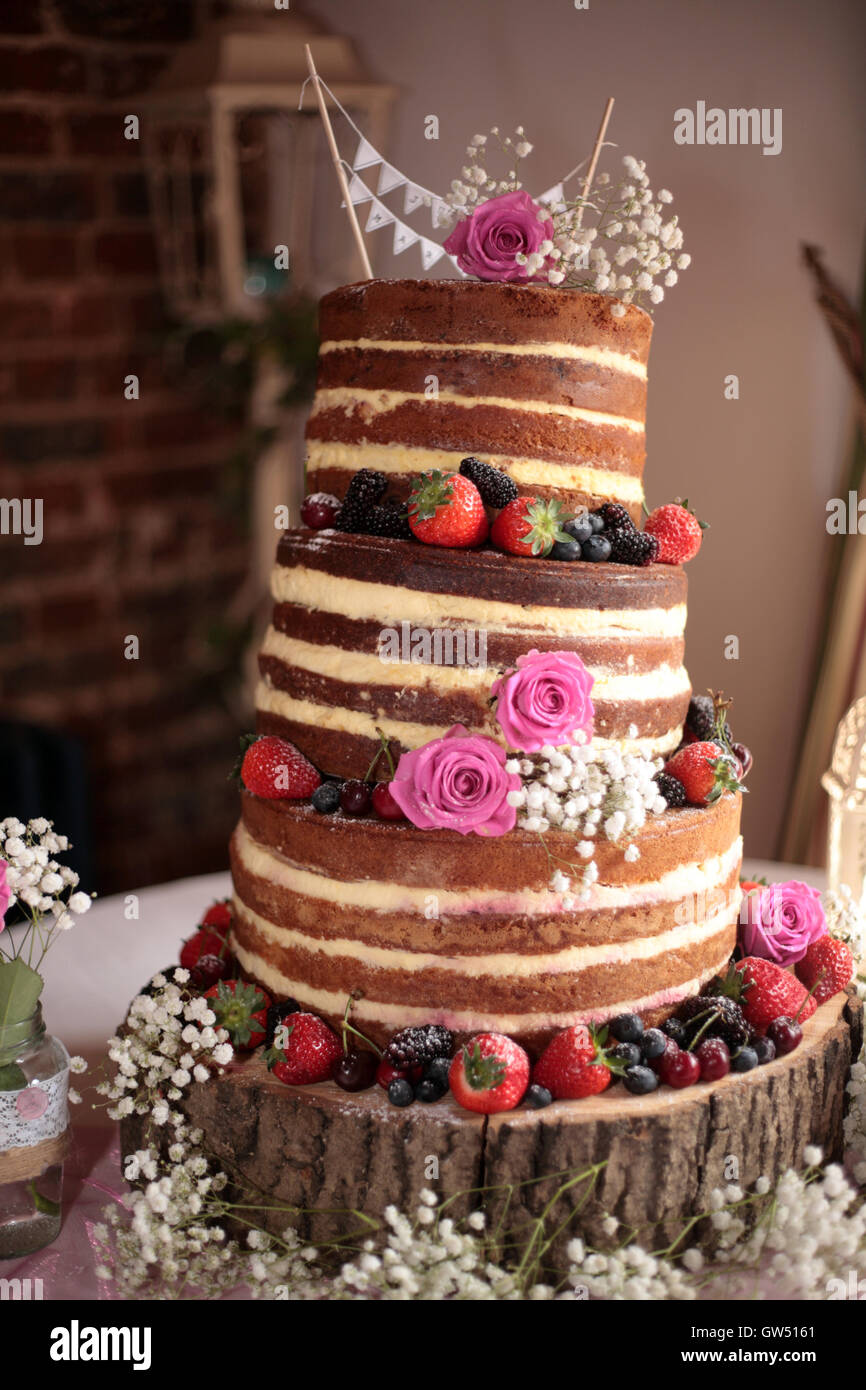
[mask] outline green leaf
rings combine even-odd
[[[56,1202],[48,1198],[38,1191],[35,1186],[35,1181],[31,1180],[28,1184],[28,1190],[29,1190],[36,1210],[43,1214],[56,1217],[60,1215],[61,1211],[60,1205]]]
[[[42,977],[19,957],[14,960],[0,963],[0,1029],[22,1023],[31,1017],[39,1000],[43,987]]]
[[[27,1078],[20,1066],[16,1063],[0,1066],[0,1092],[21,1090],[27,1087]]]

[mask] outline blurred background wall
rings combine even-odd
[[[683,493],[712,526],[691,572],[688,666],[696,689],[721,686],[735,698],[734,728],[756,755],[745,814],[747,853],[768,857],[778,843],[819,630],[830,541],[825,531],[826,501],[838,493],[851,440],[850,392],[798,257],[801,241],[815,242],[850,296],[857,300],[866,205],[865,8],[860,0],[727,0],[591,0],[584,11],[562,0],[440,0],[432,5],[393,0],[304,0],[303,11],[352,41],[370,73],[399,87],[386,152],[405,173],[440,191],[458,174],[472,133],[523,124],[536,149],[524,172],[529,191],[542,192],[587,154],[607,95],[616,96],[607,168],[628,152],[646,159],[654,185],[671,187],[694,262],[657,313],[651,369],[646,485],[651,506]],[[205,638],[251,562],[247,540],[220,500],[233,426],[203,409],[167,358],[150,214],[138,147],[122,140],[111,103],[133,99],[205,22],[213,7],[166,0],[129,4],[104,0],[6,0],[0,8],[0,394],[0,495],[43,495],[54,520],[42,546],[13,549],[1,538],[0,659],[4,713],[70,729],[82,740],[89,765],[100,888],[119,887],[220,865],[232,807],[225,779],[239,716],[219,692],[220,663]],[[783,149],[773,158],[754,147],[676,146],[673,113],[700,101],[709,106],[783,108]],[[421,275],[416,250],[394,259],[387,230],[368,238],[377,274]],[[159,385],[130,412],[117,381],[138,368]],[[131,670],[118,657],[123,634],[140,631],[148,657]],[[439,140],[424,139],[425,116],[439,117]],[[739,400],[725,400],[725,377],[739,378]],[[724,659],[725,638],[739,638],[739,659]],[[323,218],[342,218],[335,193]]]

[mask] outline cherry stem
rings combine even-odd
[[[390,750],[389,742],[382,729],[377,726],[376,731],[380,738],[382,746],[377,755],[377,759],[384,750],[389,767],[392,780],[396,774],[396,768]]]
[[[347,1034],[350,1033],[357,1037],[367,1044],[381,1061],[383,1053],[375,1043],[349,1022],[349,1013],[356,998],[356,994],[349,994],[342,1022],[342,1040],[344,1056],[348,1055],[348,1045]]]
[[[821,980],[826,973],[826,967],[822,967],[811,988],[803,1000],[793,1020],[796,1023],[799,1019],[807,1002],[817,988]]]
[[[693,1052],[698,1042],[702,1036],[711,1025],[714,1019],[720,1019],[722,1015],[721,1011],[717,1009],[709,1009],[705,1011],[707,1016],[704,1022],[685,1051],[689,1052]],[[696,1021],[705,1015],[700,1013],[692,1022]]]

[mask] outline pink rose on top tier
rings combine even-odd
[[[491,694],[497,698],[496,717],[510,748],[517,751],[534,752],[547,745],[559,746],[579,741],[580,734],[588,741],[593,731],[594,709],[591,695],[594,679],[578,655],[572,652],[540,652],[534,649],[517,659],[516,667],[493,683]]]
[[[462,725],[454,725],[444,737],[402,755],[390,787],[392,796],[409,821],[421,829],[452,829],[463,835],[473,833],[489,837],[500,837],[515,826],[517,810],[508,803],[508,793],[520,789],[519,776],[505,772],[506,753],[498,744],[486,736],[470,734]]]
[[[554,224],[547,216],[539,218],[546,211],[523,191],[499,195],[478,205],[469,216],[459,222],[444,244],[445,250],[456,258],[461,269],[469,275],[488,281],[545,280],[545,275],[528,276],[526,265],[517,262],[516,256],[536,254],[544,241],[553,241]]]
[[[771,885],[744,900],[739,931],[739,941],[746,955],[764,958],[784,967],[794,964],[804,957],[809,946],[828,932],[820,892],[800,881],[787,881]]]

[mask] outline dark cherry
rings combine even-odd
[[[340,806],[346,814],[359,816],[364,814],[369,810],[371,803],[371,794],[369,786],[361,780],[351,779],[343,784],[340,794]]]
[[[372,792],[371,797],[373,808],[379,817],[386,820],[397,821],[405,819],[404,813],[394,799],[388,782],[383,781],[376,784]]]
[[[699,1062],[701,1079],[707,1081],[719,1080],[729,1073],[731,1065],[730,1052],[723,1040],[719,1038],[707,1038],[699,1044],[695,1054]]]
[[[213,954],[206,954],[201,956],[190,972],[190,985],[195,991],[203,992],[214,984],[229,977],[232,972],[232,962],[230,958],[223,958]]]
[[[312,529],[323,529],[333,527],[341,503],[334,495],[325,493],[315,493],[307,496],[302,503],[300,510],[301,519],[304,525]]]
[[[795,1050],[802,1040],[802,1027],[793,1019],[786,1016],[780,1016],[772,1021],[767,1027],[766,1036],[774,1046],[778,1055],[785,1055]]]
[[[679,1053],[680,1049],[678,1045],[673,1039],[668,1037],[665,1041],[664,1050],[650,1059],[648,1059],[650,1067],[664,1080],[665,1071],[670,1060]]]
[[[742,768],[740,775],[743,779],[748,774],[753,764],[753,757],[750,750],[744,745],[740,743],[736,743],[732,745],[732,752]]]
[[[331,1069],[331,1076],[337,1085],[349,1092],[356,1092],[370,1088],[376,1080],[378,1060],[374,1052],[351,1050],[336,1060]]]
[[[678,1089],[687,1087],[697,1082],[701,1074],[700,1062],[694,1053],[677,1050],[675,1054],[665,1059],[665,1064],[660,1074],[663,1081],[670,1086]]]

